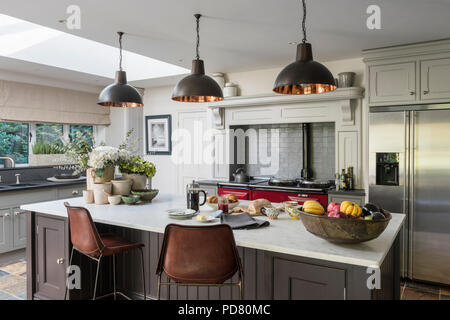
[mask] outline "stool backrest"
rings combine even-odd
[[[177,282],[189,283],[219,284],[229,279],[238,271],[239,278],[243,277],[241,263],[231,228],[225,224],[209,226],[187,226],[172,224],[168,224],[165,229],[164,238],[157,269],[159,275],[163,270],[168,277]]]
[[[68,202],[63,203],[67,209],[69,221],[70,234],[72,245],[79,251],[87,255],[94,257],[99,257],[102,251],[105,246],[102,241],[90,214],[86,208],[80,207],[70,206]]]

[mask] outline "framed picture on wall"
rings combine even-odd
[[[171,155],[172,149],[171,132],[172,134],[171,121],[171,115],[156,115],[152,116],[146,116],[145,119],[146,141],[146,153],[150,155]]]

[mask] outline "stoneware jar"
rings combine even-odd
[[[131,191],[131,187],[133,183],[134,182],[130,179],[119,179],[117,180],[111,180],[112,186],[112,194],[115,195],[129,195]]]
[[[223,90],[223,96],[226,97],[232,97],[237,96],[237,85],[233,83],[227,83],[226,82],[225,87]]]
[[[93,190],[83,190],[83,197],[84,201],[86,204],[90,204],[94,203],[94,195]]]
[[[149,180],[149,184],[148,188],[151,188],[151,180],[147,178],[147,176],[139,174],[123,174],[123,179],[130,179],[132,180],[132,184],[131,189],[134,190],[142,190],[147,189],[147,180]]]
[[[94,200],[95,204],[99,204],[100,205],[104,204],[108,204],[108,194],[111,194],[112,189],[112,185],[111,182],[107,182],[109,183],[97,184],[93,184]]]
[[[220,72],[217,72],[212,74],[212,78],[218,83],[221,88],[224,88],[225,85],[225,81],[224,74]]]

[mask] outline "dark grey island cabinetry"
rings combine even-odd
[[[390,225],[379,238],[363,244],[342,246],[329,243],[308,233],[300,221],[291,220],[281,215],[266,228],[251,230],[235,230],[234,234],[243,266],[244,274],[243,286],[245,299],[338,299],[398,299],[400,290],[397,234],[403,222],[403,216],[394,214]],[[69,263],[70,235],[63,200],[21,206],[27,213],[27,293],[29,299],[64,299],[66,272]],[[70,199],[70,204],[86,206],[90,211],[99,231],[103,233],[113,232],[131,241],[139,241],[145,244],[144,252],[147,298],[155,299],[157,295],[156,265],[162,243],[164,227],[169,223],[198,224],[195,220],[180,221],[168,219],[165,209],[184,205],[184,197],[162,194],[155,199],[154,203],[131,207],[123,205],[115,206],[84,205],[81,198]],[[117,288],[135,299],[143,299],[139,252],[129,252],[125,257],[117,256]],[[162,287],[160,299],[239,299],[238,289],[230,286],[216,287],[172,287]],[[75,254],[72,265],[81,268],[81,288],[69,290],[68,299],[91,299],[94,284],[95,262],[79,254]],[[98,295],[110,292],[112,288],[112,260],[107,258],[101,264]],[[367,281],[372,274],[369,270],[379,272],[379,289],[368,288]]]

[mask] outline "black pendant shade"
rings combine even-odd
[[[122,70],[122,40],[123,32],[118,32],[119,37],[120,55],[119,69],[120,70],[116,71],[115,82],[103,89],[99,96],[97,103],[102,106],[109,107],[142,107],[143,105],[142,97],[138,91],[132,86],[127,84],[126,72]]]
[[[191,74],[187,76],[178,82],[172,94],[172,100],[182,102],[214,102],[223,100],[223,93],[218,83],[213,79],[205,74],[204,61],[200,59],[199,52],[199,44],[200,40],[199,33],[199,20],[202,14],[195,14],[197,39],[196,44],[196,59],[192,61],[192,65]]]
[[[98,100],[98,104],[102,106],[111,107],[139,107],[143,106],[142,98],[138,91],[132,86],[127,84],[126,73],[125,71],[116,71],[116,75],[115,82],[103,89],[99,96]]]
[[[336,89],[336,85],[335,80],[332,74],[325,66],[318,62],[313,60],[311,44],[309,43],[302,43],[297,45],[297,56],[296,61],[285,67],[279,74],[276,79],[273,91],[277,93],[286,94],[311,94],[328,92]]]
[[[174,90],[172,96],[172,100],[183,102],[214,102],[223,100],[223,95],[222,90],[217,82],[209,76],[205,75],[204,64],[203,60],[197,59],[192,61],[192,69],[191,74],[179,81]]]

